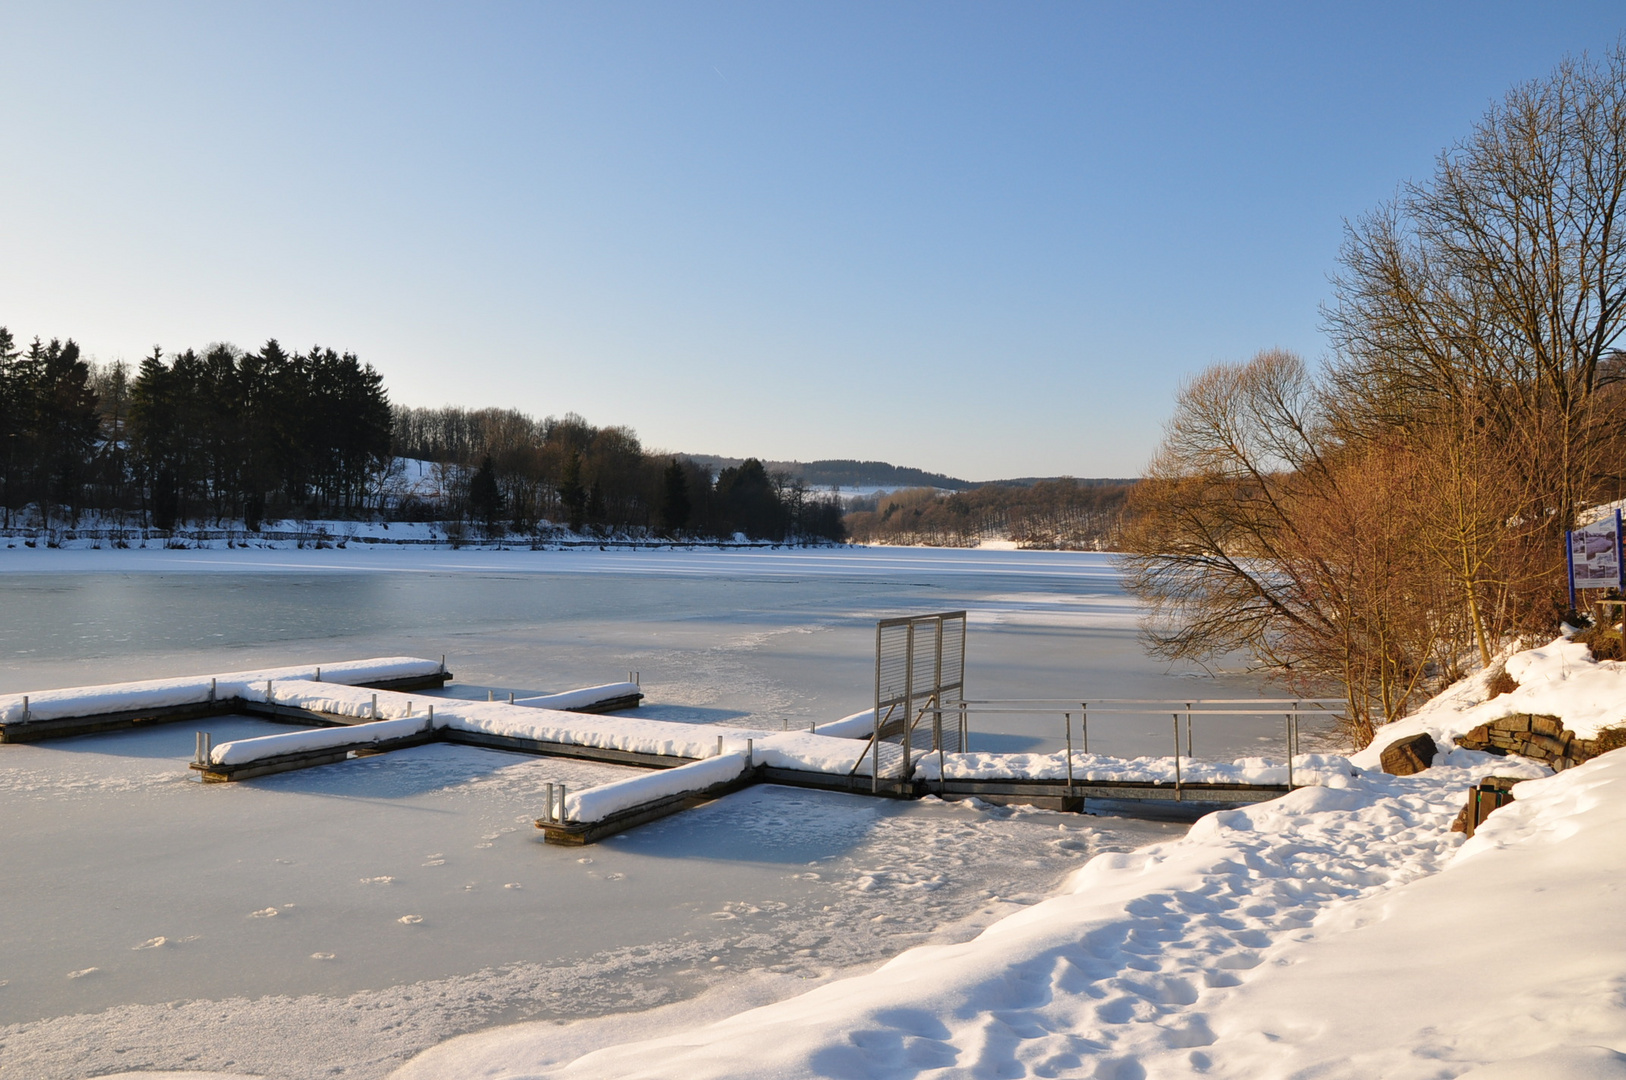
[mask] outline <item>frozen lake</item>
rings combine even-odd
[[[587,786],[620,770],[442,744],[239,784],[202,787],[186,771],[195,725],[179,726],[0,749],[0,809],[8,824],[0,861],[0,1076],[90,1076],[128,1068],[189,1068],[278,1077],[383,1076],[409,1054],[459,1032],[526,1017],[578,1018],[676,1001],[753,979],[772,997],[926,940],[962,939],[1015,906],[1039,899],[1088,854],[1140,845],[1179,832],[1181,824],[898,803],[762,786],[584,850],[546,847],[531,828],[545,781]],[[893,614],[968,609],[968,696],[1239,697],[1259,692],[1250,677],[1173,669],[1144,657],[1135,642],[1135,609],[1107,555],[892,549],[722,552],[465,552],[354,549],[343,551],[0,551],[0,690],[19,690],[373,655],[447,655],[455,696],[553,691],[641,672],[650,716],[701,723],[803,726],[863,709],[872,690],[873,621]],[[979,720],[974,749],[1025,750],[1060,746],[1059,716]],[[1165,751],[1168,720],[1092,724],[1092,750],[1122,754]],[[1279,739],[1272,723],[1197,731],[1209,754],[1271,753]],[[208,721],[217,741],[277,729],[247,718]]]

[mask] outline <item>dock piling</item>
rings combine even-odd
[[[274,700],[271,679],[267,679],[265,693],[267,705],[274,704]]]
[[[29,697],[25,694],[22,699],[23,709],[23,722],[26,723],[30,721],[30,710]]]
[[[212,677],[210,681],[210,687],[208,699],[210,703],[215,703],[217,696],[217,679]]]
[[[723,736],[719,735],[717,738],[717,743],[716,756],[721,756],[723,752]]]
[[[545,783],[545,802],[544,819],[550,821],[557,820],[554,813],[555,801],[554,793],[555,785],[551,782]]]
[[[370,715],[372,720],[376,721],[379,719],[378,694],[374,693],[371,700],[371,711]]]
[[[515,701],[515,693],[512,691],[510,691],[508,697],[508,703],[512,705]]]
[[[566,785],[561,782],[558,786],[558,812],[555,820],[562,822],[567,820],[566,808],[567,794]]]
[[[318,665],[315,670],[315,673],[313,681],[320,682],[321,680],[321,669]]]
[[[748,767],[754,766],[754,739],[748,737],[747,742],[747,751]]]

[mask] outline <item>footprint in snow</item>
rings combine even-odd
[[[335,954],[330,952],[317,952],[310,955],[313,960],[319,960],[323,961],[335,959]]]
[[[97,966],[84,969],[68,973],[66,978],[73,979],[78,979],[100,973],[101,969]]]
[[[409,925],[419,924],[423,922],[423,918],[418,915],[412,915],[408,914],[401,917],[397,920],[399,923]]]
[[[361,884],[387,884],[391,883],[395,880],[393,876],[384,875],[384,876],[369,877],[360,879]]]
[[[167,938],[163,936],[159,936],[132,947],[133,951],[152,949],[159,948],[165,946],[168,942]]]
[[[278,909],[273,906],[250,913],[250,917],[259,918],[267,918],[276,917],[279,913]]]
[[[445,860],[442,858],[432,858],[422,864],[424,867],[440,866],[445,864]]]

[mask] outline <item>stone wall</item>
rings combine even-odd
[[[1610,748],[1612,744],[1604,740],[1578,739],[1557,717],[1537,714],[1513,714],[1477,727],[1454,740],[1460,747],[1500,754],[1514,754],[1547,764],[1556,771],[1572,767],[1590,759]]]

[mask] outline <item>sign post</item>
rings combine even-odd
[[[1622,513],[1617,509],[1609,517],[1567,532],[1566,539],[1570,602],[1571,609],[1576,608],[1578,590],[1604,588],[1626,589],[1626,560],[1622,556]]]

